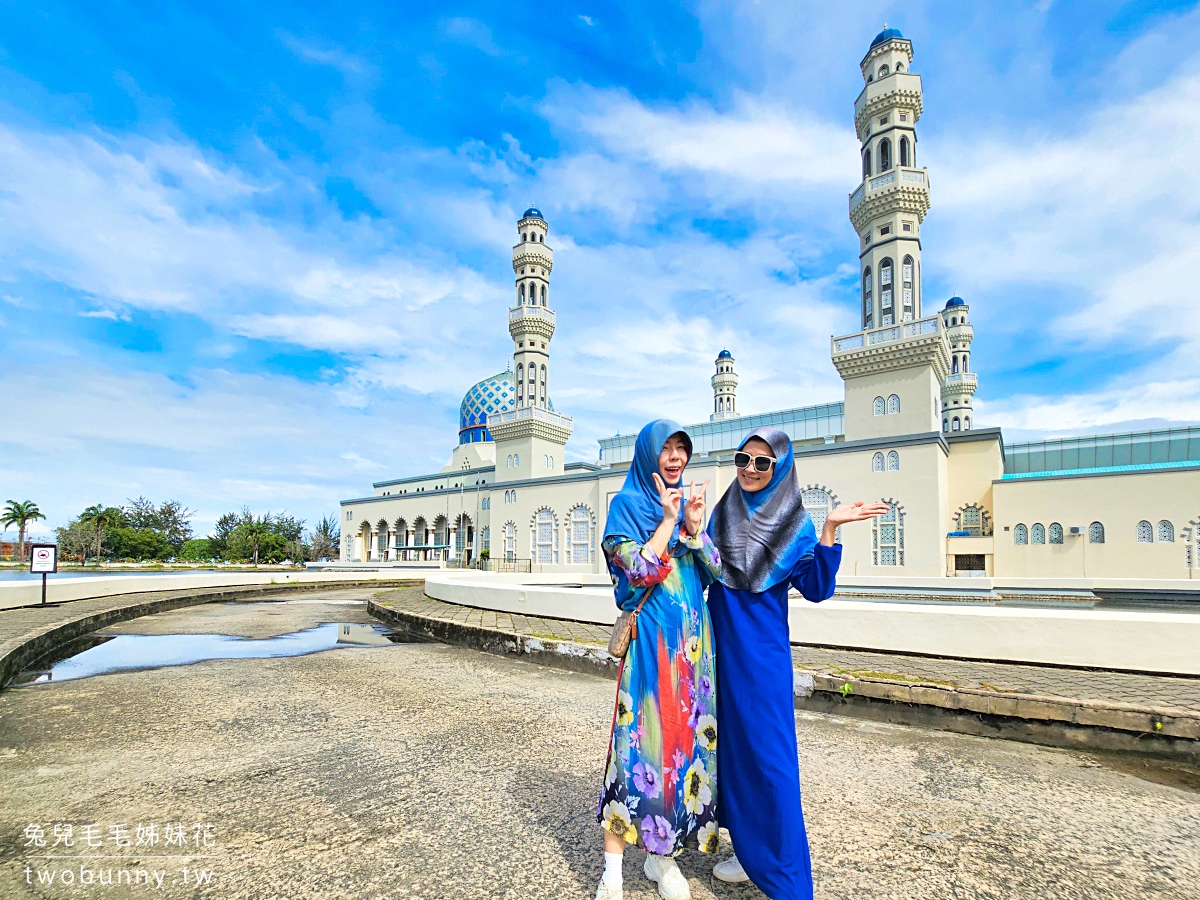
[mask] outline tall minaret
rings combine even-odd
[[[545,242],[549,227],[539,210],[532,207],[524,212],[517,225],[519,236],[512,255],[512,264],[515,277],[516,304],[509,314],[509,331],[514,343],[514,359],[517,408],[528,406],[549,408],[549,345],[555,329],[555,312],[548,306],[549,276],[553,266],[553,251]]]
[[[736,404],[736,387],[738,383],[738,377],[734,370],[734,359],[729,350],[722,350],[715,361],[716,371],[711,380],[714,392],[714,405],[710,420],[714,421],[737,417]]]
[[[872,42],[859,67],[866,84],[855,101],[855,125],[861,144],[861,182],[849,198],[850,219],[857,233],[861,267],[860,286],[861,332],[831,339],[831,359],[845,382],[844,426],[846,441],[936,432],[942,425],[942,391],[951,366],[950,342],[941,315],[922,316],[920,226],[931,205],[927,170],[917,167],[915,124],[922,111],[922,79],[909,71],[913,54],[912,45],[898,30],[885,27]]]
[[[553,266],[553,252],[545,243],[548,226],[540,211],[532,207],[524,212],[518,223],[518,240],[512,251],[512,263],[515,279],[516,305],[509,310],[509,331],[514,343],[513,358],[517,408],[488,417],[488,429],[495,443],[496,461],[495,477],[497,482],[562,475],[564,447],[574,428],[571,417],[554,412],[549,395],[549,345],[555,330],[555,313],[549,306],[549,276]]]
[[[949,344],[951,357],[950,371],[943,382],[941,393],[942,403],[942,432],[954,432],[971,430],[974,418],[973,405],[973,396],[977,388],[977,376],[970,364],[970,348],[973,338],[973,329],[967,318],[969,307],[961,297],[953,296],[946,304],[941,315]]]
[[[911,73],[912,45],[897,29],[884,26],[859,65],[866,85],[855,102],[855,124],[860,143],[862,182],[850,199],[850,218],[859,236],[862,326],[865,330],[922,318],[920,226],[931,205],[927,170],[917,167],[915,125],[922,112],[922,86],[920,76]]]

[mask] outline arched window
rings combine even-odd
[[[864,327],[868,329],[872,327],[873,313],[872,296],[873,280],[872,271],[869,266],[864,270],[863,277],[863,315]]]
[[[891,149],[891,144],[889,139],[885,138],[879,143],[879,172],[886,172],[892,168]]]
[[[880,271],[881,325],[890,325],[894,322],[893,307],[893,264],[891,258],[884,258],[880,264]]]
[[[816,486],[810,486],[802,491],[802,504],[813,524],[819,536],[829,513],[836,505],[836,498],[826,489]],[[835,541],[841,542],[841,529],[839,525],[835,533]]]
[[[889,66],[885,64],[880,66],[879,71],[879,77],[882,78],[889,74]]]
[[[514,460],[514,467],[519,467],[520,465],[519,454],[514,454],[513,458]],[[514,492],[514,499],[515,497],[515,490]]]
[[[895,394],[891,394],[887,400],[887,414],[898,414],[900,411],[900,398]]]
[[[885,402],[883,396],[877,396],[873,402],[873,415],[878,416],[884,415],[886,411]]]
[[[540,294],[541,302],[542,306],[547,306],[546,286],[542,285],[540,289]]]
[[[517,366],[517,401],[518,405],[522,405],[524,397],[524,365],[519,363]]]
[[[964,416],[964,430],[970,430],[971,426],[971,421],[969,416]]]
[[[1064,543],[1064,532],[1061,524],[1057,523],[1052,523],[1049,527],[1049,544],[1058,544],[1060,545]]]
[[[952,420],[952,431],[957,432],[961,430],[961,425],[959,417],[955,416]]]
[[[882,472],[885,470],[884,463],[884,456],[882,452],[876,452],[872,458],[872,472]]]
[[[1099,522],[1094,522],[1089,526],[1088,535],[1089,543],[1096,544],[1101,544],[1105,543],[1105,532],[1103,524]]]
[[[871,153],[869,148],[864,150],[862,160],[862,171],[864,180],[871,175]]]
[[[914,261],[912,256],[905,256],[902,262],[901,282],[902,302],[905,320],[911,320],[914,306]]]
[[[966,532],[972,536],[982,536],[985,531],[984,512],[982,508],[977,506],[965,506],[957,516],[958,522],[957,530]]]
[[[1035,545],[1044,545],[1046,537],[1044,525],[1035,522],[1031,529],[1031,543]]]
[[[1161,542],[1175,542],[1173,523],[1167,520],[1161,520],[1157,526],[1157,539]]]
[[[527,242],[527,237],[528,237],[527,233],[522,233],[521,236],[521,241],[523,242]]]
[[[536,513],[531,523],[531,553],[533,561],[539,564],[557,564],[558,560],[557,551],[557,532],[555,516],[551,510],[544,508]]]
[[[480,545],[481,553],[486,553],[490,555],[490,526],[485,526],[481,529],[480,536]]]
[[[952,374],[957,374],[959,370],[958,361],[957,355],[952,357]]]
[[[577,505],[571,509],[569,514],[568,535],[568,556],[572,565],[587,565],[592,562],[593,540],[592,516],[589,509],[583,505]]]
[[[901,62],[897,62],[894,70],[898,73],[904,71],[904,64]]]
[[[547,367],[543,364],[540,369],[540,383],[539,396],[541,405],[546,407],[547,387],[546,389],[547,371]]]
[[[873,521],[873,565],[904,565],[904,514],[894,502],[884,500],[889,506],[888,512]]]
[[[1019,524],[1014,527],[1014,543],[1017,545],[1028,545],[1028,530],[1024,524]]]
[[[887,467],[888,471],[898,471],[900,467],[898,452],[894,450],[888,452],[887,457]]]
[[[1153,527],[1149,521],[1143,520],[1137,523],[1136,534],[1137,543],[1151,543],[1153,540]]]
[[[907,136],[901,136],[899,143],[899,165],[902,167],[907,167],[910,165],[909,160],[909,142]]]
[[[944,418],[943,423],[943,432],[949,432],[949,420]]]
[[[510,521],[504,525],[503,532],[504,549],[505,559],[510,561],[516,559],[516,547],[515,543],[516,533],[516,527],[514,522]]]
[[[525,287],[523,283],[519,285],[518,298],[519,305],[524,305],[525,297]]]

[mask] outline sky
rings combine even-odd
[[[195,3],[0,2],[0,499],[35,500],[46,514],[45,532],[92,504],[176,498],[193,510],[200,535],[226,510],[287,511],[312,523],[381,480],[439,470],[456,444],[458,403],[471,385],[506,368],[516,219],[532,203],[546,215],[555,256],[550,298],[559,320],[551,352],[551,399],[576,421],[567,460],[596,460],[597,440],[665,414],[687,423],[708,417],[714,356],[725,347],[736,357],[743,414],[841,400],[843,387],[829,359],[829,336],[857,330],[857,242],[846,204],[860,177],[852,105],[863,84],[857,65],[884,22],[911,38],[925,98],[917,135],[933,194],[922,230],[925,314],[957,292],[972,308],[977,424],[1004,427],[1006,440],[1200,422],[1200,178],[1200,6],[1190,2],[752,2],[492,4]]]

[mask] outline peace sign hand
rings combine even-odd
[[[663,522],[673,522],[678,519],[683,495],[683,490],[676,488],[668,488],[657,472],[651,474],[655,485],[659,493],[663,509]]]
[[[706,479],[697,492],[693,480],[689,485],[689,496],[685,508],[685,523],[687,532],[692,535],[698,535],[703,527],[705,508],[705,499],[706,491],[711,479]]]

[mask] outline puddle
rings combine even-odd
[[[185,665],[207,660],[261,658],[299,656],[341,647],[387,645],[412,642],[415,638],[375,624],[326,623],[309,629],[265,639],[252,639],[219,634],[127,635],[87,635],[67,643],[41,658],[14,679],[13,687],[71,680],[109,673]]]

